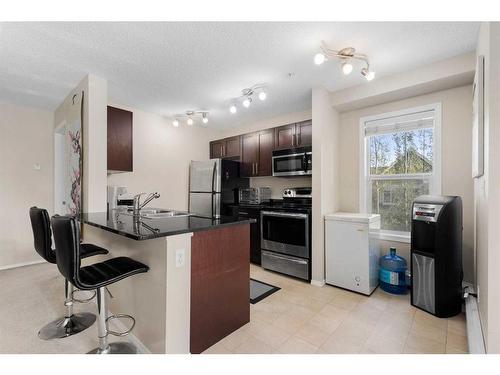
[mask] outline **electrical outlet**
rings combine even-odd
[[[175,260],[176,268],[179,268],[184,266],[185,262],[185,249],[177,249],[175,255]]]

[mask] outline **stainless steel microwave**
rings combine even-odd
[[[273,151],[272,162],[272,172],[273,176],[297,176],[312,175],[312,146],[304,147]]]

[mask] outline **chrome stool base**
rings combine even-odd
[[[69,317],[63,317],[52,322],[43,327],[38,333],[39,338],[45,340],[51,340],[71,336],[83,331],[93,325],[96,320],[96,315],[89,313],[80,313],[76,314],[73,314]]]
[[[115,342],[109,344],[107,349],[105,350],[101,350],[100,348],[96,348],[86,354],[137,354],[138,352],[136,346],[130,343],[126,342]]]

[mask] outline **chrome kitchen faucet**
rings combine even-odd
[[[140,210],[146,205],[154,199],[160,198],[160,194],[157,192],[153,193],[150,193],[141,205],[140,201],[140,197],[147,193],[140,193],[134,196],[133,201],[133,216],[137,216],[136,217],[140,216]]]

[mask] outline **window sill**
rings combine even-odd
[[[397,234],[388,232],[380,231],[378,237],[380,240],[389,241],[410,244],[411,237],[409,233],[407,234]]]

